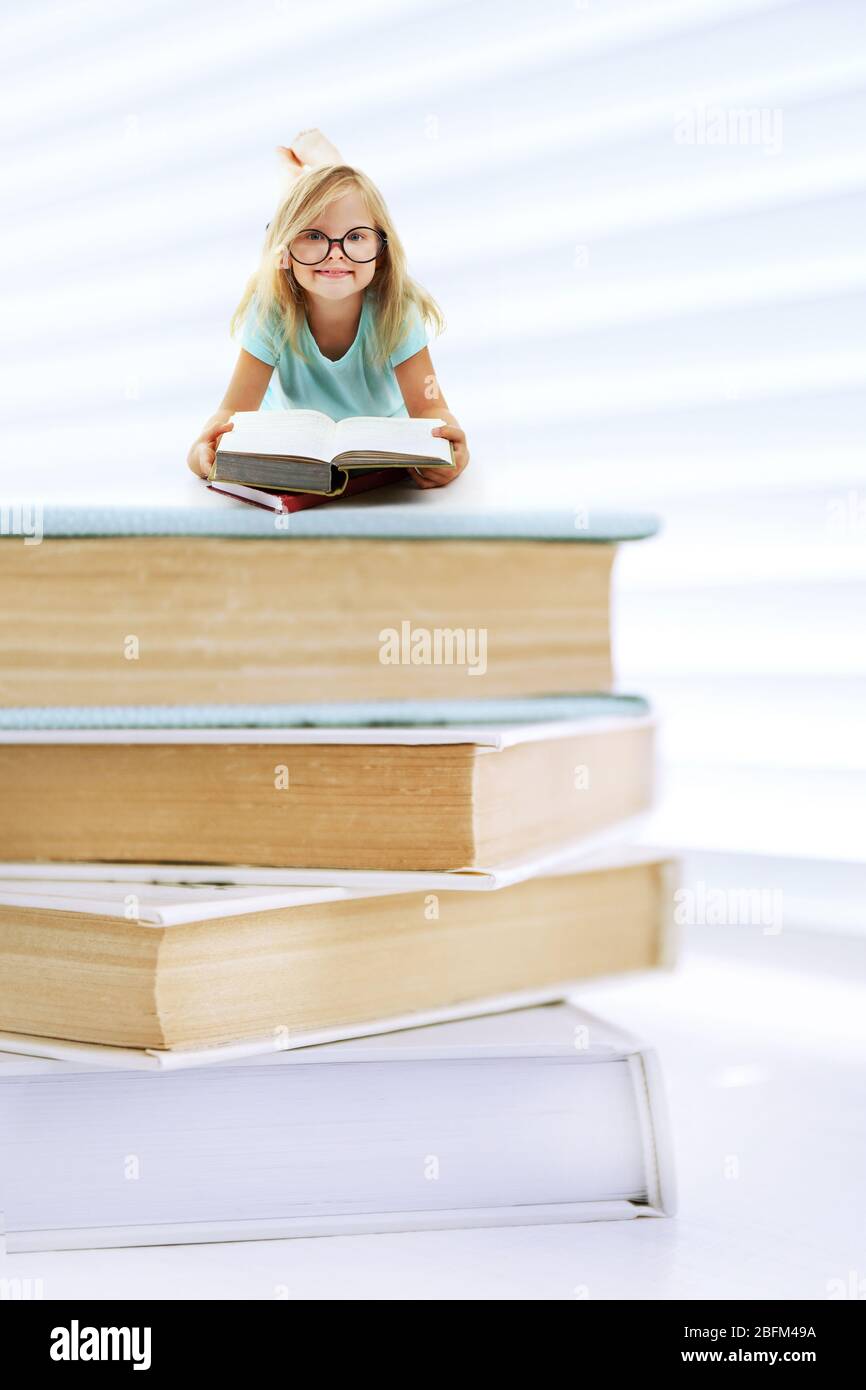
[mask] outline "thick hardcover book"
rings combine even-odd
[[[623,849],[602,859],[592,855],[527,866],[485,886],[471,877],[442,886],[433,875],[409,885],[389,874],[352,889],[335,886],[275,886],[148,883],[146,866],[139,866],[139,880],[102,881],[0,877],[0,1048],[123,1065],[171,1067],[202,1064],[246,1051],[265,1052],[560,997],[570,981],[666,966],[672,957],[671,919],[675,875],[669,860]]]
[[[247,502],[283,516],[335,501],[340,497],[349,498],[393,483],[396,477],[393,470],[364,471],[349,478],[341,494],[321,495],[308,492],[279,492],[232,482],[216,482],[209,484],[213,491]]]
[[[618,542],[652,533],[655,522],[645,517],[569,511],[465,511],[431,503],[423,491],[400,506],[377,504],[376,493],[286,516],[213,496],[202,486],[208,506],[160,508],[47,508],[39,516],[41,543],[13,533],[0,536],[0,592],[11,596],[0,612],[0,706],[235,705],[323,701],[464,700],[608,692],[612,688],[609,586]]]
[[[487,867],[590,836],[649,808],[654,787],[653,719],[649,716],[630,715],[494,726],[177,729],[9,728],[0,730],[0,856],[6,860],[183,862],[304,869],[453,870]]]
[[[0,1054],[0,1162],[7,1251],[89,1248],[463,1227],[627,1219],[670,1214],[676,1206],[671,1141],[658,1059],[652,1049],[571,1004],[558,1004],[225,1063],[212,1068],[156,1075],[100,1069],[89,1064]]]

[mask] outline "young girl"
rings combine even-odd
[[[242,329],[239,358],[223,401],[188,452],[188,467],[205,478],[209,474],[219,437],[231,428],[231,414],[263,408],[303,408],[320,410],[337,420],[352,415],[411,416],[443,419],[447,423],[430,431],[452,442],[457,469],[435,467],[409,470],[418,487],[436,487],[451,482],[469,462],[465,436],[438,387],[426,340],[425,321],[440,331],[444,321],[434,300],[408,276],[404,251],[380,193],[363,173],[343,163],[330,163],[304,171],[292,151],[304,150],[303,139],[285,153],[296,180],[268,227],[262,258],[231,321],[232,332]],[[307,147],[332,150],[316,132],[307,132]]]

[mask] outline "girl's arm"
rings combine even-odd
[[[448,439],[453,445],[456,469],[434,467],[410,470],[410,475],[419,487],[424,488],[444,486],[453,481],[468,466],[469,458],[465,434],[455,416],[448,410],[447,403],[439,387],[428,349],[424,348],[394,368],[395,374],[409,415],[418,418],[437,418],[446,420],[446,424],[431,431],[433,435]]]
[[[257,411],[260,406],[274,369],[272,365],[266,363],[241,348],[233,375],[219,409],[210,418],[189,451],[187,461],[189,468],[199,476],[206,478],[213,464],[217,444],[221,435],[233,427],[229,422],[234,411]]]

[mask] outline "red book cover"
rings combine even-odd
[[[296,512],[325,503],[337,501],[396,481],[405,475],[405,470],[390,468],[350,478],[344,491],[337,496],[332,497],[315,494],[297,493],[278,493],[239,484],[214,482],[207,485],[213,489],[281,514]]]

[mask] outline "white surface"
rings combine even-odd
[[[855,862],[794,856],[776,857],[747,853],[687,851],[680,862],[681,885],[692,889],[697,894],[711,887],[730,895],[751,895],[751,901],[769,903],[769,912],[763,913],[778,920],[786,932],[821,932],[829,939],[850,933],[866,935],[866,856]]]
[[[846,942],[843,957],[812,941],[747,935],[736,957],[698,944],[677,976],[582,990],[589,1007],[658,1043],[671,1102],[680,1186],[680,1215],[674,1220],[357,1237],[125,1251],[8,1256],[1,1276],[42,1281],[43,1297],[198,1299],[649,1299],[827,1298],[829,1281],[863,1277],[864,1223],[861,1183],[866,1153],[861,1085],[866,1056],[866,963],[861,943]],[[739,1178],[724,1176],[730,1159],[739,1161]]]
[[[833,680],[817,673],[796,678],[737,675],[666,679],[635,674],[629,684],[642,691],[649,680],[653,688],[653,707],[658,719],[660,753],[668,763],[705,765],[711,747],[713,763],[728,767],[795,768],[807,771],[842,770],[866,772],[866,679],[858,676]]]
[[[708,762],[703,765],[668,765],[664,770],[660,801],[652,821],[653,833],[661,843],[676,844],[683,850],[699,850],[844,863],[863,863],[866,858],[866,839],[863,828],[863,808],[866,803],[866,772],[837,770],[825,771],[779,768],[725,766]]]

